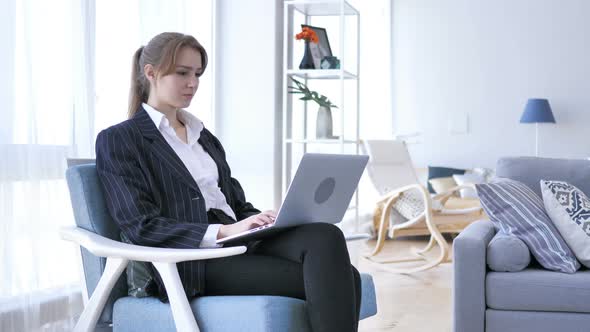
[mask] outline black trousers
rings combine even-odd
[[[343,233],[334,225],[323,223],[316,223],[296,227],[263,240],[250,247],[246,254],[206,261],[205,295],[270,295],[285,296],[306,300],[306,307],[311,326],[313,331],[332,331],[336,332],[357,331],[360,310],[361,288],[359,272],[351,265]]]

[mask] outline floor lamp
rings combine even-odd
[[[538,99],[530,99],[528,100],[523,113],[520,120],[520,123],[535,123],[535,156],[539,156],[538,141],[538,129],[539,123],[556,123],[555,119],[552,112],[550,105],[547,99]]]

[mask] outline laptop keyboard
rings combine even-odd
[[[261,230],[272,226],[274,224],[265,224],[267,225],[260,226],[256,228],[254,228],[248,231],[251,232],[249,233]]]

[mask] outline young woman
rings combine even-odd
[[[205,128],[200,120],[183,109],[189,106],[199,86],[199,79],[207,67],[207,53],[194,37],[177,33],[162,33],[137,50],[133,58],[132,79],[128,120],[104,130],[98,136],[96,144],[97,170],[102,183],[110,214],[120,227],[123,236],[138,245],[175,248],[195,248],[214,247],[217,239],[273,222],[276,214],[272,211],[261,212],[247,202],[239,182],[232,177],[221,142]],[[357,331],[361,297],[359,272],[351,265],[343,234],[332,224],[318,223],[296,227],[267,239],[250,243],[246,254],[213,260],[178,263],[179,273],[188,298],[200,295],[277,295],[304,299],[313,331]],[[165,289],[157,273],[152,269],[160,298],[166,300]]]

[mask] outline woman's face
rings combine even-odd
[[[176,60],[176,65],[172,73],[164,76],[157,76],[150,78],[151,83],[150,96],[149,100],[153,103],[156,109],[163,111],[169,111],[187,107],[191,104],[192,99],[198,88],[199,82],[199,77],[202,71],[202,61],[201,54],[192,48],[188,47],[184,47],[179,50]]]

